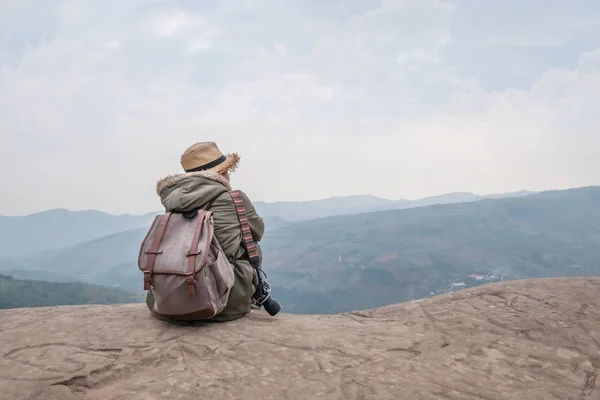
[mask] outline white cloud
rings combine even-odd
[[[422,63],[429,63],[436,64],[440,62],[440,58],[438,54],[419,49],[420,50],[413,50],[400,54],[396,56],[396,62],[399,64]]]
[[[196,38],[198,39],[194,39],[189,43],[188,47],[188,51],[191,53],[198,53],[210,50],[212,47],[211,43],[206,40],[201,38]]]
[[[522,43],[505,39],[521,37],[526,30],[481,23],[489,12],[464,1],[411,0],[378,2],[347,1],[340,7],[314,2],[229,2],[220,0],[217,5],[130,1],[109,5],[60,1],[45,2],[57,18],[43,25],[26,22],[38,13],[26,0],[11,9],[12,24],[0,24],[0,33],[12,33],[13,40],[0,47],[0,85],[1,179],[9,189],[0,200],[0,214],[24,213],[54,207],[93,208],[116,212],[142,212],[159,208],[153,185],[161,175],[179,170],[179,153],[195,140],[216,140],[224,151],[239,151],[243,166],[234,176],[234,184],[256,199],[275,200],[307,199],[355,193],[370,193],[393,198],[416,197],[458,190],[485,192],[563,187],[596,183],[600,164],[597,105],[600,101],[600,38],[600,29],[593,24],[567,34],[558,26],[550,30],[536,30],[527,59],[521,54]],[[520,19],[529,9],[532,23],[549,24],[535,7],[518,11]],[[585,21],[580,11],[564,11],[565,20]],[[486,57],[492,53],[515,64],[491,64]],[[495,10],[498,19],[517,15],[516,9]],[[516,82],[514,78],[521,65],[534,66]],[[563,60],[549,65],[546,59]]]
[[[105,45],[107,48],[118,49],[123,47],[123,44],[117,40],[113,40],[106,41]]]
[[[154,10],[146,15],[144,19],[143,25],[147,32],[158,36],[173,37],[180,37],[202,25],[203,20],[200,16],[180,9],[166,8]]]

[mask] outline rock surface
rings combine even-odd
[[[0,399],[24,399],[72,400],[77,399],[389,399],[478,399],[577,400],[600,399],[600,388],[595,388],[600,366],[600,278],[556,278],[517,281],[486,285],[436,297],[354,313],[320,316],[282,314],[273,318],[261,311],[254,311],[246,317],[233,322],[192,327],[172,325],[151,318],[143,305],[85,306],[0,310]]]

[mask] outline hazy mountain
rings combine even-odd
[[[358,195],[354,196],[342,196],[310,201],[269,202],[255,201],[255,207],[261,216],[268,217],[275,216],[292,221],[304,220],[335,215],[353,214],[359,212],[366,212],[385,209],[395,208],[397,203],[396,201],[381,198],[369,195]]]
[[[284,225],[278,229],[267,231],[261,244],[264,252],[264,266],[274,290],[273,294],[291,312],[333,312],[370,307],[423,297],[462,284],[470,286],[491,280],[557,276],[593,275],[600,274],[600,186],[560,191],[552,191],[518,198],[485,199],[480,201],[330,217]],[[147,228],[142,228],[111,235],[46,255],[18,261],[0,260],[0,270],[41,270],[95,283],[137,292],[142,292],[142,275],[137,268],[137,254]]]
[[[301,221],[338,215],[348,215],[387,210],[412,208],[440,204],[469,202],[489,198],[519,197],[533,194],[536,192],[520,191],[520,192],[486,195],[481,195],[465,192],[450,193],[413,200],[391,200],[368,195],[333,197],[326,199],[302,202],[256,202],[255,207],[262,216],[277,216],[290,221]]]
[[[51,280],[62,282],[68,281],[66,277],[82,282],[93,283],[134,292],[139,291],[143,286],[138,281],[140,274],[136,266],[140,244],[147,232],[147,228],[139,228],[105,236],[94,240],[44,254],[16,260],[0,259],[0,272],[16,276],[14,270],[44,271],[46,274],[50,274]],[[20,276],[26,277],[23,271]],[[30,275],[36,276],[37,272]]]
[[[30,307],[89,304],[101,304],[130,303],[143,301],[143,297],[117,290],[107,288],[100,286],[81,283],[59,283],[17,279],[4,275],[0,275],[0,309]]]
[[[143,215],[114,215],[94,210],[82,211],[71,211],[64,209],[55,209],[24,216],[0,216],[0,258],[14,258],[25,257],[42,252],[47,255],[55,250],[92,240],[103,236],[137,228],[148,227],[153,219],[160,211],[151,212]],[[290,224],[295,221],[339,215],[352,214],[383,210],[407,208],[435,204],[472,201],[485,197],[469,193],[451,193],[417,200],[406,200],[394,201],[371,196],[346,196],[306,202],[276,202],[272,203],[256,202],[256,208],[265,220],[266,230],[271,231]],[[497,197],[529,194],[531,192],[521,192],[514,194],[491,195]]]
[[[488,199],[470,203],[441,205],[402,210],[333,217],[294,224],[272,235],[267,235],[263,242],[264,262],[270,269],[270,278],[274,287],[292,293],[298,310],[303,310],[302,297],[331,311],[351,309],[365,303],[370,307],[422,297],[452,288],[452,283],[470,285],[491,280],[584,275],[600,275],[600,186],[560,191],[552,191],[520,198]]]
[[[263,219],[265,226],[265,232],[268,232],[276,230],[282,227],[287,226],[291,224],[293,224],[293,222],[284,219],[276,216],[264,216]]]
[[[0,216],[0,257],[23,257],[30,256],[35,253],[68,246],[78,243],[82,243],[109,234],[149,225],[156,213],[150,213],[138,216],[130,215],[114,215],[94,210],[84,211],[71,211],[64,209],[56,209],[24,216]]]
[[[0,271],[4,274],[12,277],[16,279],[33,280],[37,281],[58,282],[76,282],[77,279],[68,275],[60,273],[48,271],[38,270],[30,270],[13,268],[13,269],[6,270]],[[0,261],[0,265],[2,265],[2,261]]]

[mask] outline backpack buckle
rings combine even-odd
[[[154,251],[150,249],[146,249],[145,252],[147,254],[154,254],[159,255],[163,253],[163,251],[159,249],[155,251]]]
[[[190,297],[194,297],[195,296],[196,288],[197,283],[194,275],[188,275],[187,279],[188,293]]]
[[[152,286],[152,276],[150,272],[144,272],[144,290],[150,290],[150,289]]]

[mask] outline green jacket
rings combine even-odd
[[[235,319],[246,315],[251,309],[251,297],[255,289],[256,273],[250,264],[245,249],[242,244],[242,232],[236,209],[232,198],[229,193],[232,189],[228,181],[218,174],[206,171],[183,173],[167,176],[157,182],[157,192],[166,211],[182,212],[202,207],[212,201],[212,206],[208,209],[213,212],[214,228],[214,233],[226,256],[237,259],[237,264],[234,268],[235,281],[226,308],[219,314],[211,319],[217,321],[225,321]],[[249,198],[242,192],[247,217],[254,241],[259,242],[262,238],[264,231],[264,222],[258,214]],[[147,299],[148,308],[152,308],[154,301],[149,291]],[[258,244],[260,263],[262,265],[262,255]]]

